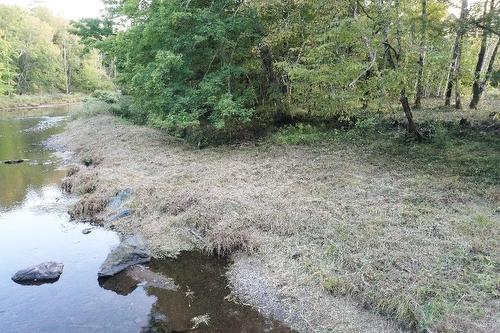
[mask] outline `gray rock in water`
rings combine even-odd
[[[63,271],[64,266],[62,263],[50,262],[46,262],[35,266],[21,270],[12,276],[12,280],[17,283],[26,284],[35,284],[49,282],[54,282],[58,280]]]
[[[144,240],[140,236],[136,235],[127,238],[117,247],[110,253],[100,268],[98,274],[99,277],[108,277],[113,276],[131,266],[138,264],[148,263],[151,259],[151,255]]]
[[[86,235],[91,233],[92,232],[92,228],[87,228],[82,230],[82,234]]]
[[[20,159],[16,160],[8,160],[2,162],[5,164],[19,164],[23,163],[28,160],[23,159]]]

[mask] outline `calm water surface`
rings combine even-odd
[[[134,332],[190,332],[192,327],[191,318],[207,314],[210,318],[210,325],[195,332],[292,332],[278,323],[264,318],[251,308],[237,305],[224,299],[229,293],[224,275],[227,262],[193,253],[182,255],[178,260],[154,261],[149,268],[174,280],[179,290],[173,291],[156,288],[148,288],[122,274],[103,284],[97,281],[97,271],[111,249],[119,243],[119,237],[113,232],[97,228],[85,236],[81,231],[90,225],[70,221],[66,212],[73,199],[60,193],[60,182],[65,172],[60,168],[61,161],[55,154],[44,147],[43,142],[51,136],[60,132],[65,124],[68,107],[9,112],[0,112],[0,160],[21,159],[30,160],[22,164],[10,165],[0,163],[0,333]],[[46,261],[59,261],[65,264],[63,275],[56,283],[37,286],[25,286],[14,283],[10,278],[16,271]]]

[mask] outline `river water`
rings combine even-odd
[[[179,288],[175,291],[151,287],[133,280],[122,274],[104,283],[97,279],[97,270],[112,248],[119,244],[119,236],[113,232],[94,227],[90,234],[84,235],[81,231],[92,226],[70,220],[66,210],[75,199],[61,193],[60,184],[65,172],[61,165],[61,158],[44,146],[44,141],[63,130],[70,106],[6,112],[0,112],[0,160],[27,159],[24,163],[11,165],[0,163],[0,332],[4,333],[141,332],[192,332],[194,317],[205,315],[210,319],[208,325],[202,324],[193,332],[292,332],[280,324],[265,318],[249,307],[236,304],[225,299],[229,292],[224,275],[228,262],[194,253],[185,253],[176,260],[153,261],[149,266],[150,270],[173,280]],[[64,263],[64,272],[56,283],[35,286],[18,285],[10,279],[16,271],[46,261],[58,261]]]

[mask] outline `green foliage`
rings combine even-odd
[[[128,16],[131,21],[130,28],[106,40],[104,49],[116,56],[119,70],[119,81],[124,91],[134,97],[133,109],[145,113],[150,124],[180,135],[191,129],[209,125],[216,129],[240,126],[250,121],[255,112],[257,92],[262,70],[254,52],[260,41],[258,18],[256,12],[240,1],[230,0],[217,1],[210,3],[199,1],[191,1],[187,7],[182,1],[154,1],[147,5],[138,7],[135,1],[124,1],[114,8],[117,13]]]
[[[25,10],[14,6],[0,5],[0,94],[15,92],[19,94],[51,93],[60,92],[89,92],[99,88],[112,89],[111,82],[99,65],[100,60],[95,51],[87,49],[80,43],[80,38],[68,32],[68,23],[62,19],[55,16],[45,7],[35,7],[29,10]]]
[[[91,95],[91,97],[103,102],[110,104],[115,104],[119,102],[120,98],[119,94],[113,91],[99,90],[95,90]]]
[[[289,125],[284,127],[279,130],[274,134],[273,141],[280,144],[299,145],[308,145],[326,141],[333,138],[333,132],[308,124],[300,123],[296,125]]]
[[[0,95],[13,92],[15,88],[14,78],[15,76],[15,69],[14,65],[12,61],[13,55],[13,51],[12,47],[9,42],[5,38],[3,33],[0,29]]]

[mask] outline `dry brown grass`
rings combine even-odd
[[[91,195],[84,195],[75,205],[71,206],[68,212],[72,219],[89,219],[94,221],[96,216],[100,213],[104,211],[108,202],[108,198],[103,196]]]
[[[499,196],[498,184],[475,184],[452,172],[442,174],[424,173],[403,158],[376,154],[358,146],[330,144],[313,147],[274,146],[213,148],[200,151],[183,146],[156,130],[125,124],[109,115],[71,122],[63,138],[70,150],[79,151],[79,158],[101,156],[102,162],[91,169],[99,184],[94,192],[83,197],[84,203],[76,210],[80,215],[101,212],[107,199],[118,190],[131,187],[135,190],[134,200],[129,204],[136,211],[133,217],[112,224],[118,231],[140,231],[148,239],[156,255],[174,255],[180,251],[201,248],[221,254],[246,250],[251,256],[237,255],[230,276],[236,294],[301,331],[376,332],[395,332],[398,327],[376,313],[416,329],[428,328],[435,332],[490,332],[499,330],[499,215],[495,212]],[[250,278],[251,271],[259,272],[258,278]]]

